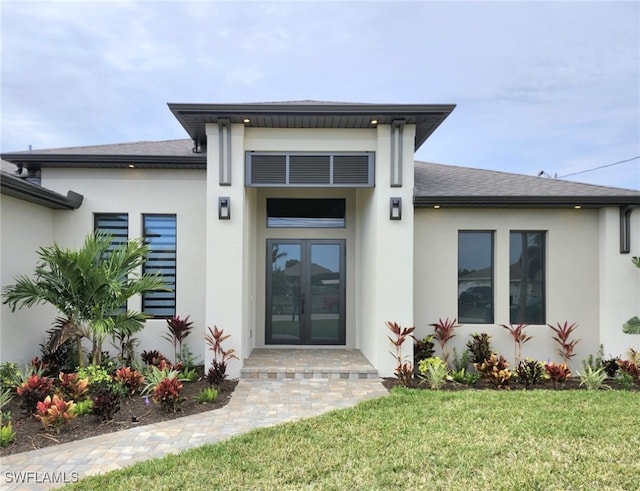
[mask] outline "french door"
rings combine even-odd
[[[341,239],[336,240],[308,239],[268,239],[267,243],[266,292],[266,344],[339,345],[345,345],[345,241]]]

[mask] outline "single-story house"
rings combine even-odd
[[[152,249],[147,270],[163,272],[172,291],[131,300],[129,307],[149,313],[139,348],[171,352],[171,344],[162,338],[168,315],[190,316],[199,331],[187,338],[192,352],[208,365],[212,361],[204,342],[205,327],[216,325],[231,335],[226,347],[235,348],[241,361],[229,365],[230,376],[238,376],[243,362],[254,348],[321,347],[359,349],[383,377],[393,374],[394,365],[385,320],[416,327],[418,337],[433,332],[429,325],[441,318],[458,318],[464,323],[451,343],[460,353],[472,332],[489,332],[495,349],[512,361],[513,342],[502,324],[525,322],[533,339],[523,348],[523,356],[558,360],[548,323],[578,322],[575,364],[603,346],[605,354],[621,355],[639,339],[621,332],[623,323],[640,312],[640,275],[630,258],[640,252],[640,192],[560,180],[414,161],[414,153],[454,109],[454,105],[332,103],[302,101],[281,103],[221,104],[168,104],[189,137],[184,139],[5,153],[1,185],[1,284],[13,284],[15,275],[33,272],[38,247],[54,244],[77,248],[89,232],[100,228],[119,237],[144,237]],[[39,346],[57,313],[46,305],[14,312],[2,304],[0,337],[2,361],[26,362],[39,353]]]

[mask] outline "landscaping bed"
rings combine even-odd
[[[27,416],[21,412],[19,397],[14,397],[5,410],[11,412],[13,429],[16,433],[14,441],[9,447],[0,449],[0,456],[8,455],[79,440],[103,434],[174,419],[220,408],[228,403],[238,382],[226,380],[221,383],[217,400],[210,403],[198,403],[194,397],[202,390],[210,385],[204,377],[196,381],[184,382],[181,394],[185,399],[177,412],[167,411],[159,404],[155,403],[149,398],[136,394],[132,397],[123,398],[120,403],[120,410],[116,412],[112,421],[103,423],[99,416],[91,414],[76,417],[60,429],[59,433],[45,430],[42,423],[33,416]]]

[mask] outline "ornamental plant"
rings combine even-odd
[[[474,333],[470,335],[472,339],[466,343],[467,351],[471,354],[471,363],[481,363],[491,356],[493,352],[490,342],[491,335],[485,333]]]
[[[603,367],[595,369],[592,366],[586,365],[582,373],[578,372],[578,376],[580,377],[580,386],[584,386],[588,390],[597,390],[601,388],[611,388],[603,383],[607,379],[607,375]]]
[[[189,322],[189,315],[182,319],[178,316],[177,316],[166,319],[168,332],[163,338],[171,342],[174,348],[174,360],[177,362],[182,351],[183,346],[182,345],[183,341],[189,336],[193,328],[193,322]]]
[[[67,424],[72,419],[76,417],[74,410],[75,403],[72,401],[67,401],[55,394],[52,396],[47,396],[44,400],[37,403],[37,409],[36,418],[39,419],[47,430],[55,430],[58,434],[61,427]]]
[[[440,390],[449,376],[449,370],[443,360],[438,357],[431,357],[426,359],[421,360],[418,365],[420,373],[420,378],[429,385],[430,388],[434,390]]]
[[[214,325],[213,330],[208,326],[209,334],[205,336],[205,340],[213,354],[212,366],[207,373],[207,379],[212,386],[217,387],[227,378],[226,368],[228,360],[233,359],[238,359],[235,353],[235,350],[231,348],[225,351],[222,347],[222,342],[228,339],[231,335],[225,335],[223,329],[219,329]]]
[[[122,393],[121,385],[104,381],[93,386],[91,392],[92,409],[94,414],[99,415],[104,422],[107,422],[113,420],[113,416],[120,410],[120,404]]]
[[[640,364],[636,363],[632,359],[626,360],[618,360],[617,364],[618,364],[620,370],[624,373],[631,377],[636,384],[640,384]]]
[[[143,362],[147,365],[158,366],[162,360],[166,361],[166,357],[158,350],[143,350],[140,356]]]
[[[544,363],[528,358],[519,362],[516,370],[516,374],[519,381],[524,384],[526,390],[537,384],[540,384],[545,377],[545,368]]]
[[[140,372],[129,367],[122,367],[124,368],[117,369],[113,379],[124,386],[129,397],[133,396],[136,392],[140,391],[145,379],[144,375]]]
[[[554,388],[558,388],[559,386],[563,386],[566,381],[570,378],[571,372],[566,362],[556,364],[553,362],[549,362],[545,364],[545,369],[549,377],[553,382]]]
[[[569,324],[566,320],[563,324],[558,323],[554,326],[548,323],[548,326],[557,334],[552,338],[559,346],[556,351],[562,357],[564,364],[568,366],[570,361],[575,355],[574,351],[575,347],[580,340],[579,339],[571,340],[570,339],[573,332],[579,325],[576,323]]]
[[[532,339],[532,337],[524,333],[524,329],[529,325],[522,323],[518,323],[520,324],[514,326],[513,324],[507,325],[501,323],[501,327],[502,327],[509,331],[513,339],[514,343],[514,361],[517,366],[521,359],[522,347],[524,344]]]
[[[53,387],[53,379],[36,374],[33,374],[16,389],[17,394],[21,399],[21,407],[26,414],[33,414],[36,410],[38,402],[43,400],[52,393]]]
[[[5,448],[9,446],[15,439],[16,433],[13,429],[11,420],[9,419],[3,418],[0,413],[0,447]]]
[[[432,335],[428,335],[421,339],[417,338],[412,335],[414,342],[414,366],[417,366],[421,360],[433,357],[435,353],[434,346],[433,337]]]
[[[430,324],[430,326],[434,327],[435,332],[434,337],[440,345],[442,353],[442,358],[445,364],[449,367],[449,351],[446,344],[455,336],[454,330],[462,325],[456,324],[457,319],[450,320],[449,317],[445,319],[438,319],[438,322]]]
[[[508,361],[503,356],[492,353],[483,363],[474,363],[474,366],[481,376],[499,389],[507,387],[513,373],[510,371]]]
[[[58,385],[55,392],[61,397],[65,399],[72,400],[76,402],[80,401],[88,397],[88,392],[89,378],[79,378],[77,373],[68,373],[60,372]]]
[[[620,361],[620,357],[611,357],[613,358],[603,359],[602,361],[602,365],[606,374],[610,378],[615,378],[617,373],[619,369],[618,361]]]
[[[180,407],[184,400],[184,399],[180,394],[183,388],[182,382],[177,379],[177,377],[172,378],[165,378],[156,385],[153,392],[153,399],[155,403],[160,403],[167,412],[170,411],[176,412]]]
[[[386,321],[386,325],[392,333],[393,336],[387,336],[389,340],[395,348],[395,353],[390,352],[396,360],[396,366],[394,373],[399,382],[402,386],[409,387],[411,384],[414,368],[411,362],[406,360],[406,358],[402,353],[402,346],[415,330],[415,327],[408,327],[404,328],[395,322]]]
[[[201,390],[195,397],[196,401],[201,404],[214,402],[217,400],[219,393],[218,389],[211,387],[206,387]]]

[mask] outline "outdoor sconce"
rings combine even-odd
[[[394,198],[390,198],[390,220],[401,220],[402,211],[401,206],[402,199],[399,196]]]
[[[230,220],[230,197],[219,197],[218,204],[218,216],[220,220]]]

